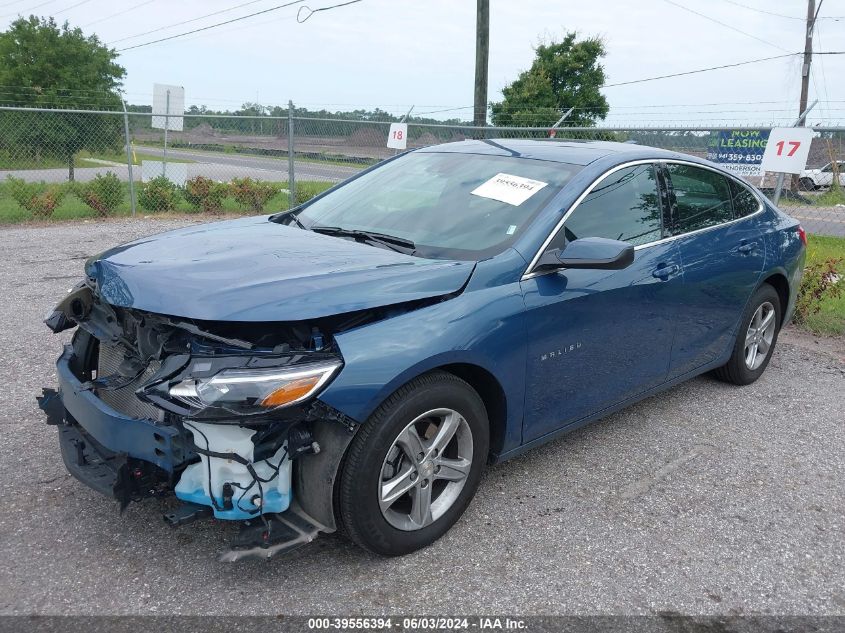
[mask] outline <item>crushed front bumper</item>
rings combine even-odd
[[[100,445],[109,451],[151,463],[169,473],[173,473],[179,465],[192,457],[179,430],[175,427],[162,425],[153,420],[128,417],[112,408],[84,386],[71,367],[75,353],[72,346],[67,345],[56,364],[58,379],[58,398],[61,403],[61,409],[46,393],[41,405],[56,424],[68,423],[77,425]],[[60,412],[64,414],[64,419],[55,419]]]
[[[88,343],[84,335],[65,347],[57,362],[58,389],[44,389],[38,403],[46,414],[48,423],[57,427],[62,457],[68,471],[83,484],[102,494],[118,500],[122,509],[131,501],[151,496],[171,495],[187,467],[201,459],[193,449],[193,442],[179,424],[133,417],[116,410],[89,389],[83,361]],[[333,513],[333,490],[339,462],[354,433],[349,421],[323,405],[314,405],[308,418],[319,446],[314,453],[296,461],[298,500],[294,500],[285,512],[267,514],[242,522],[241,529],[230,549],[220,554],[219,560],[231,561],[246,557],[269,557],[300,546],[314,539],[319,532],[333,532],[336,528]],[[213,514],[210,507],[192,503],[184,503],[164,516],[166,523],[176,527]]]
[[[82,483],[102,494],[118,500],[123,508],[131,501],[165,492],[171,488],[181,466],[194,457],[177,427],[162,425],[153,420],[133,418],[115,410],[85,387],[74,371],[78,360],[73,346],[67,345],[57,362],[58,390],[44,389],[38,403],[47,415],[48,423],[57,427],[62,458],[69,473]]]

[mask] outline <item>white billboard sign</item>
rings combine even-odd
[[[783,173],[800,174],[804,169],[806,165],[814,132],[812,128],[796,127],[772,129],[763,156],[761,165],[762,171]]]
[[[183,115],[185,108],[185,87],[160,84],[154,84],[152,115],[152,120],[151,124],[153,128],[179,131],[183,131],[183,116],[171,116],[167,117],[162,115],[169,114]]]

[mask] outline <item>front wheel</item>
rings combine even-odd
[[[781,320],[782,309],[779,296],[775,289],[770,284],[764,284],[753,295],[743,316],[731,357],[727,364],[714,371],[715,375],[722,380],[739,385],[747,385],[757,380],[765,370],[769,362],[778,337]]]
[[[813,191],[817,188],[815,182],[811,178],[807,177],[803,177],[799,179],[799,186],[801,191]]]
[[[452,374],[436,371],[417,378],[398,390],[381,405],[355,436],[343,463],[337,498],[337,510],[343,530],[355,543],[375,553],[391,556],[406,554],[431,544],[446,532],[461,516],[476,492],[489,447],[489,426],[485,405],[471,386]]]

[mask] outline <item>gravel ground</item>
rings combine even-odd
[[[0,571],[0,614],[344,614],[383,613],[643,614],[665,611],[695,614],[845,614],[845,345],[786,332],[766,374],[755,385],[739,389],[704,376],[488,471],[477,497],[460,523],[433,547],[403,558],[385,560],[362,552],[336,536],[326,536],[289,557],[224,565],[214,561],[232,529],[211,521],[173,531],[159,519],[166,502],[154,500],[132,505],[122,518],[112,503],[67,476],[61,463],[55,430],[46,426],[33,398],[42,386],[55,383],[53,364],[63,338],[51,335],[40,321],[65,290],[79,278],[84,258],[120,242],[188,223],[186,220],[147,220],[2,229],[0,365],[8,383],[0,396],[0,420],[6,436],[0,446],[0,470],[4,507],[0,517],[0,548],[6,555]]]

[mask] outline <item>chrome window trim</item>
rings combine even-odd
[[[605,178],[619,170],[629,167],[642,164],[653,164],[657,166],[665,166],[671,164],[682,164],[697,167],[711,171],[733,180],[753,194],[758,203],[758,209],[748,215],[715,225],[676,235],[640,245],[634,246],[635,251],[661,244],[739,222],[756,216],[763,212],[765,205],[759,194],[746,183],[734,175],[716,168],[696,162],[679,159],[639,159],[618,165],[605,172],[593,181],[589,186],[573,203],[545,240],[530,262],[521,278],[521,281],[558,271],[541,271],[537,272],[533,270],[548,246],[561,229],[569,217],[600,182]]]

